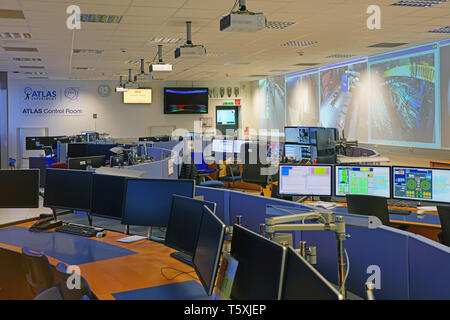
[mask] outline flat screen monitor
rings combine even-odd
[[[151,104],[152,102],[152,89],[150,88],[141,88],[137,89],[128,89],[127,91],[123,92],[123,103],[126,104]]]
[[[268,159],[272,162],[280,161],[281,158],[282,160],[283,152],[283,143],[277,142],[268,142],[267,145],[267,155]]]
[[[206,205],[214,214],[216,205],[215,203],[182,196],[174,195],[172,201],[172,205],[165,238],[165,245],[179,251],[191,256],[193,255],[196,247],[199,229],[203,213],[203,207]]]
[[[173,195],[179,195],[193,198],[194,192],[194,180],[148,179],[132,179],[127,179],[125,193],[125,199],[123,209],[122,224],[127,225],[154,226],[163,227],[167,227],[171,209]]]
[[[322,165],[280,165],[279,170],[279,195],[293,195],[316,196],[332,196],[332,166]]]
[[[39,169],[28,169],[26,170],[0,170],[0,208],[39,208]]]
[[[376,196],[388,198],[391,198],[391,168],[388,166],[335,166],[335,196],[346,196],[347,194],[362,195]]]
[[[221,110],[217,110],[216,113],[217,120],[216,121],[218,125],[225,125],[223,126],[230,125],[235,125],[236,123],[236,110],[232,109],[226,110],[228,109],[223,109]]]
[[[310,144],[310,128],[308,127],[285,127],[285,142],[288,143],[309,144]]]
[[[393,198],[420,201],[428,201],[435,202],[450,203],[450,169],[402,167],[392,167],[393,181]]]
[[[343,300],[342,296],[332,284],[328,281],[312,266],[290,246],[287,251],[285,271],[282,294],[282,300]]]
[[[92,194],[91,215],[105,217],[113,219],[120,220],[122,216],[122,208],[124,196],[125,183],[126,179],[125,177],[100,174],[94,174],[93,177],[92,190]]]
[[[81,157],[85,157],[88,156],[87,151],[87,144],[85,143],[71,143],[69,144],[68,145],[68,149],[67,154],[69,158]]]
[[[215,139],[213,140],[212,151],[215,153],[233,153],[234,151],[234,141],[232,140],[221,140]]]
[[[208,296],[212,295],[220,260],[225,233],[225,224],[205,205],[199,229],[198,236],[193,258],[193,263],[196,273]]]
[[[279,300],[281,296],[281,291],[285,260],[286,248],[283,246],[239,225],[234,225],[231,248],[231,256],[237,260],[238,264],[231,293],[231,299],[240,300]]]
[[[105,157],[104,155],[102,156],[83,157],[77,158],[69,158],[68,161],[69,169],[83,170],[87,170],[89,168],[98,168],[104,166],[105,166]]]
[[[311,145],[288,144],[285,144],[285,157],[289,160],[287,161],[295,162],[299,162],[303,159],[305,159],[312,160],[317,158],[317,149],[315,146]]]
[[[208,93],[208,88],[164,88],[164,114],[208,114],[208,104],[209,100]]]
[[[91,206],[92,184],[93,172],[76,170],[60,169],[46,169],[46,178],[44,202],[44,207],[59,209],[77,210],[84,211],[90,211]]]
[[[317,144],[317,140],[316,136],[317,138],[316,132],[320,130],[324,130],[324,128],[318,127],[311,127],[310,130],[310,142],[312,145],[316,145]]]

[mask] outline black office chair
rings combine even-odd
[[[53,273],[51,266],[45,254],[38,252],[34,252],[30,250],[26,247],[22,247],[22,261],[26,279],[34,295],[38,295],[45,290],[51,288],[54,282]]]
[[[353,214],[365,215],[370,216],[375,216],[379,218],[383,225],[389,225],[389,215],[387,203],[387,199],[382,197],[371,196],[363,195],[346,195],[347,201],[348,213]]]
[[[80,277],[80,288],[68,288],[68,279],[70,283],[69,277],[72,276],[72,273],[67,271],[67,267],[64,263],[60,263],[56,266],[56,270],[58,274],[60,282],[60,293],[63,300],[99,300],[92,291],[91,291],[87,282],[81,275]]]
[[[34,298],[33,300],[63,300],[63,299],[60,292],[58,288],[54,287],[52,287],[43,291]]]
[[[450,206],[437,206],[439,217],[440,223],[442,228],[442,232],[440,233],[439,234],[439,239],[441,243],[445,245],[450,247]]]

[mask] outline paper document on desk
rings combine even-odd
[[[139,236],[135,235],[136,236],[131,236],[123,238],[116,240],[118,242],[126,243],[130,243],[145,239],[147,238],[143,236]]]
[[[422,210],[426,212],[431,211],[437,211],[437,207],[435,206],[421,206],[417,207],[418,210]]]

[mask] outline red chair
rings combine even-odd
[[[68,169],[69,169],[68,163],[66,162],[55,162],[57,163],[52,163],[50,167],[51,168]]]

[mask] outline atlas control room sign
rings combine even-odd
[[[78,116],[83,114],[84,107],[80,98],[81,94],[81,87],[59,86],[54,86],[50,87],[38,85],[25,85],[23,86],[19,86],[17,95],[20,113],[25,116]]]

